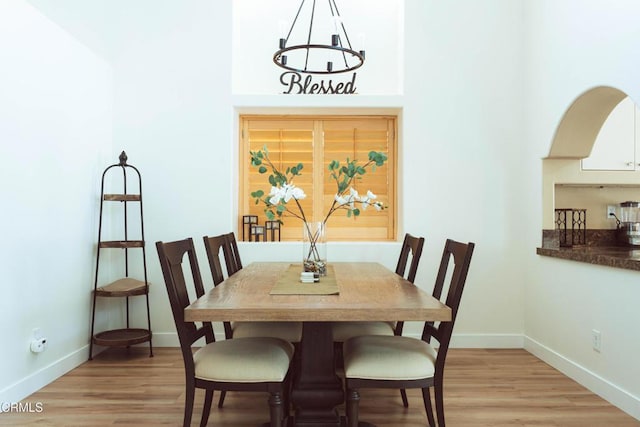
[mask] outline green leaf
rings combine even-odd
[[[262,190],[258,190],[251,193],[251,196],[255,198],[260,198],[264,195],[264,191]]]
[[[359,216],[360,214],[360,210],[358,208],[354,208],[353,211],[353,215],[355,216]]]
[[[274,175],[270,175],[268,181],[269,179],[269,183],[273,186],[277,186],[277,183],[275,178]]]
[[[265,210],[266,218],[267,216],[268,220],[274,220],[275,218],[275,217],[274,213],[270,210]]]
[[[260,166],[260,168],[258,170],[260,174],[263,174],[267,172],[267,168],[264,166]]]
[[[351,210],[347,210],[347,216],[349,219],[352,215],[352,211]]]
[[[276,209],[279,215],[281,215],[286,210],[286,206],[283,204],[279,204]]]

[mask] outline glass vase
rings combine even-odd
[[[321,276],[326,276],[326,266],[327,262],[326,233],[325,222],[307,222],[303,223],[303,271],[317,273]]]

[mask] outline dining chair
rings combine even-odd
[[[449,288],[444,303],[451,308],[451,322],[425,322],[421,339],[397,335],[393,336],[362,336],[351,338],[344,343],[344,366],[345,374],[347,425],[353,427],[358,425],[359,408],[358,404],[360,399],[359,388],[421,388],[429,425],[435,427],[430,388],[434,387],[437,426],[445,427],[443,388],[443,382],[445,362],[475,243],[462,243],[448,239],[445,244],[432,295],[439,300],[447,280]],[[433,338],[440,344],[437,349],[430,343]]]
[[[364,321],[362,322],[333,322],[332,327],[333,339],[336,344],[336,354],[341,353],[341,345],[348,339],[352,337],[366,335],[401,335],[403,327],[403,322]],[[410,282],[414,283],[425,239],[422,237],[415,237],[408,233],[404,237],[395,272]],[[405,276],[409,256],[411,256],[411,261],[407,275]]]
[[[395,322],[373,321],[351,322],[333,322],[332,327],[333,339],[335,344],[334,352],[336,356],[336,366],[341,367],[343,359],[343,343],[350,338],[358,336],[377,335],[388,336],[401,335],[405,323],[401,320]],[[406,232],[404,237],[396,267],[395,273],[403,277],[410,282],[414,284],[425,240],[423,237],[416,237]],[[404,407],[408,407],[408,398],[404,389],[400,389],[400,394]],[[407,272],[407,265],[411,256],[411,261]]]
[[[244,338],[251,337],[270,337],[279,338],[298,346],[302,338],[302,322],[263,322],[243,321],[241,322],[223,322],[226,339]],[[238,250],[236,246],[232,244],[232,238],[233,232],[216,236],[204,236],[203,239],[213,280],[215,286],[219,285],[224,279],[220,257],[220,251],[222,250],[229,276],[235,273],[229,272],[229,265],[236,266],[240,266],[237,271],[242,268]],[[227,393],[223,392],[219,396],[218,407],[222,408]]]
[[[270,426],[279,427],[288,413],[288,395],[290,366],[294,351],[292,344],[284,340],[270,337],[257,337],[216,341],[211,323],[205,322],[199,327],[193,322],[187,322],[184,318],[184,310],[191,303],[183,264],[186,258],[190,267],[196,298],[204,295],[204,288],[192,238],[171,242],[155,242],[181,347],[185,370],[186,388],[183,427],[190,426],[194,404],[196,388],[205,389],[205,399],[200,426],[206,426],[209,417],[214,391],[218,390],[222,392],[230,390],[265,392],[269,393],[268,404],[270,408]],[[203,337],[206,344],[194,352],[193,345]]]

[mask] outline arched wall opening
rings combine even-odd
[[[588,158],[591,154],[595,143],[602,144],[599,134],[612,112],[628,95],[622,90],[607,86],[598,86],[584,92],[573,101],[564,114],[558,125],[547,157],[543,159],[543,247],[545,243],[545,230],[552,230],[556,229],[555,208],[564,208],[587,209],[587,229],[616,229],[616,220],[607,216],[607,207],[628,200],[640,200],[640,166],[627,170],[613,168],[609,170],[587,170],[582,167],[582,159]],[[635,127],[631,132],[636,143],[639,139]],[[636,112],[640,110],[635,106]]]
[[[601,86],[589,90],[577,97],[565,113],[558,126],[547,158],[552,159],[581,159],[589,156],[600,129],[611,112],[627,95],[619,89],[606,86]]]

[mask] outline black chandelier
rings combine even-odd
[[[281,35],[279,41],[279,48],[273,56],[274,63],[280,67],[291,71],[315,74],[334,74],[352,71],[362,66],[365,60],[364,41],[364,36],[360,36],[360,50],[354,50],[337,7],[335,0],[327,0],[326,10],[321,6],[316,7],[316,0],[302,0],[288,32],[285,27],[281,27]],[[321,24],[317,23],[320,19],[324,20]]]

